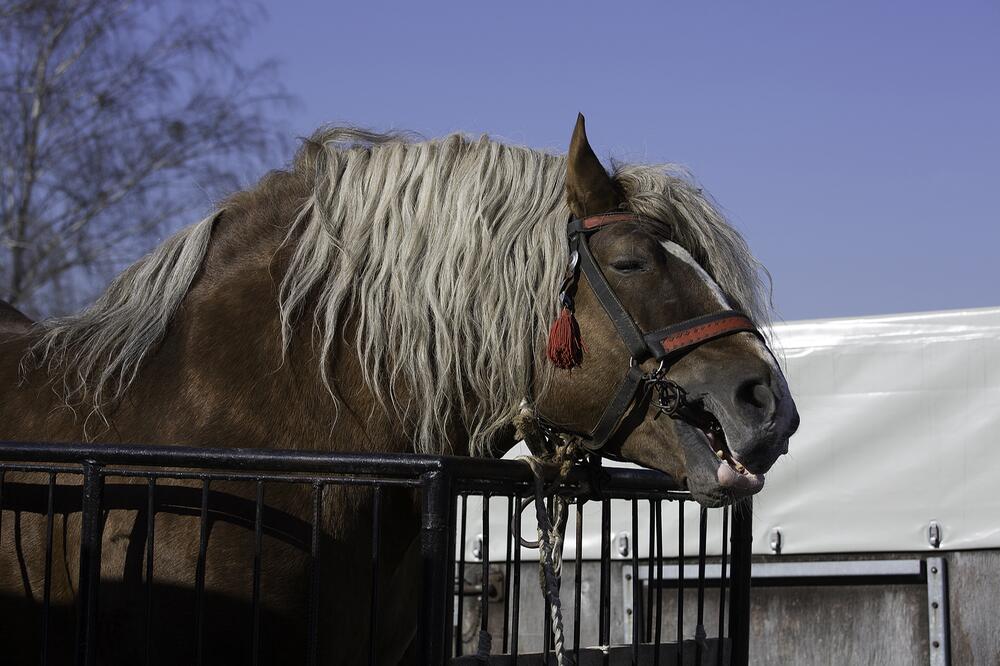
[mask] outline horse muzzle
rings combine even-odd
[[[693,399],[689,415],[677,426],[686,452],[689,489],[699,501],[711,505],[726,504],[757,493],[763,488],[766,474],[781,455],[787,453],[789,439],[799,426],[799,415],[782,376],[767,381],[747,380],[740,382],[727,400],[724,392],[713,390]]]

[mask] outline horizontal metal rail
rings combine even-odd
[[[116,468],[134,466],[138,467],[225,470],[231,472],[258,472],[298,474],[333,474],[347,476],[418,479],[425,473],[444,472],[458,484],[453,490],[476,491],[509,490],[512,483],[526,487],[535,481],[530,468],[520,461],[453,456],[436,456],[417,454],[377,454],[339,453],[248,448],[204,448],[118,444],[110,445],[16,442],[0,442],[0,461],[64,465],[91,461],[103,467],[108,475],[116,473]],[[602,467],[596,474],[581,465],[570,472],[560,493],[568,496],[596,493],[609,498],[662,497],[689,498],[688,494],[678,482],[668,475],[650,470]],[[299,481],[303,479],[288,476],[288,480]]]
[[[821,561],[785,562],[759,562],[751,564],[751,579],[755,587],[786,584],[795,585],[809,585],[826,584],[839,585],[885,583],[923,583],[926,579],[923,559],[901,560]],[[676,582],[679,578],[678,565],[664,565],[661,578],[664,584]],[[717,580],[723,576],[722,566],[718,564],[706,564],[704,574],[705,580]],[[693,578],[698,576],[698,567],[694,565],[685,565],[682,578]],[[643,565],[637,568],[639,580],[646,581],[649,577],[649,569]]]

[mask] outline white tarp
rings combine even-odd
[[[931,520],[941,525],[941,549],[1000,548],[1000,308],[789,322],[775,326],[776,347],[784,357],[788,381],[802,417],[801,428],[791,441],[789,454],[776,463],[754,503],[754,553],[770,553],[769,538],[774,528],[781,530],[783,554],[931,550],[926,533]],[[589,558],[599,557],[600,506],[592,503],[586,510],[582,553]],[[664,503],[664,555],[676,556],[676,504]],[[631,508],[627,502],[613,503],[612,535],[631,530]],[[697,545],[697,505],[687,502],[685,551],[694,555]],[[506,500],[494,499],[490,534],[503,535]],[[710,511],[709,548],[712,554],[719,553],[718,511]],[[646,553],[648,504],[640,501],[640,554]],[[491,558],[504,557],[502,539],[492,539]],[[574,556],[572,520],[567,531],[566,557]],[[524,536],[533,535],[531,508],[524,515]],[[481,529],[470,519],[469,543]],[[481,515],[474,499],[469,506],[470,516]]]
[[[936,520],[942,527],[941,549],[1000,548],[1000,374],[1000,308],[897,315],[793,322],[775,328],[786,360],[788,380],[802,417],[802,428],[792,439],[789,455],[775,465],[755,503],[754,552],[769,553],[768,536],[773,527],[781,529],[784,553],[931,550],[927,537],[928,523]]]

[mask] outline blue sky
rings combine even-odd
[[[402,128],[435,137],[456,130],[490,135],[534,147],[565,150],[577,110],[586,113],[591,141],[601,158],[685,164],[716,198],[774,276],[774,300],[781,318],[792,319],[1000,305],[1000,49],[1000,4],[994,2],[678,3],[341,3],[286,0],[264,3],[269,16],[250,32],[243,53],[248,63],[269,56],[281,61],[284,84],[299,100],[286,119],[290,134],[305,135],[322,123],[339,121],[379,129]]]

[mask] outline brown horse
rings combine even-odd
[[[556,430],[588,433],[600,422],[634,357],[600,294],[585,273],[569,284],[573,315],[583,347],[579,368],[555,369],[546,357],[547,338],[568,270],[567,220],[616,211],[633,213],[588,235],[588,249],[621,309],[641,331],[655,331],[720,311],[737,310],[762,328],[769,323],[756,263],[743,242],[699,189],[669,167],[623,165],[609,175],[590,149],[580,116],[567,155],[554,155],[458,135],[427,143],[345,129],[325,129],[306,142],[289,170],[270,173],[253,189],[230,196],[211,217],[179,233],[120,275],[93,307],[66,318],[28,325],[15,311],[0,311],[0,440],[129,442],[341,451],[500,454],[513,444],[511,421],[527,405]],[[784,379],[766,344],[745,326],[670,357],[660,368],[684,391],[703,419],[653,419],[654,403],[627,426],[616,421],[602,450],[682,479],[700,502],[715,506],[756,492],[799,422]],[[368,550],[370,494],[343,489],[326,494],[322,663],[361,663],[367,638]],[[44,520],[7,510],[0,545],[0,641],[6,655],[26,655],[36,639]],[[386,496],[382,512],[393,520],[383,547],[380,661],[402,661],[414,634],[416,508],[409,492]],[[189,599],[198,539],[189,516],[157,516],[156,572],[162,586],[154,663],[192,663]],[[243,528],[221,525],[211,535],[207,564],[209,663],[248,663],[234,642],[244,627],[238,607],[247,597],[251,540]],[[304,641],[304,555],[267,540],[263,595],[269,629],[264,662],[300,664]],[[118,590],[101,596],[102,663],[136,663],[142,658],[133,618],[134,595],[122,573],[137,512],[114,511],[105,519],[103,578]],[[71,516],[55,530],[52,601],[67,609],[73,604],[78,566],[72,544],[79,530],[79,516]],[[269,493],[268,504],[304,518],[310,501],[304,490]],[[652,374],[657,359],[640,364]]]

